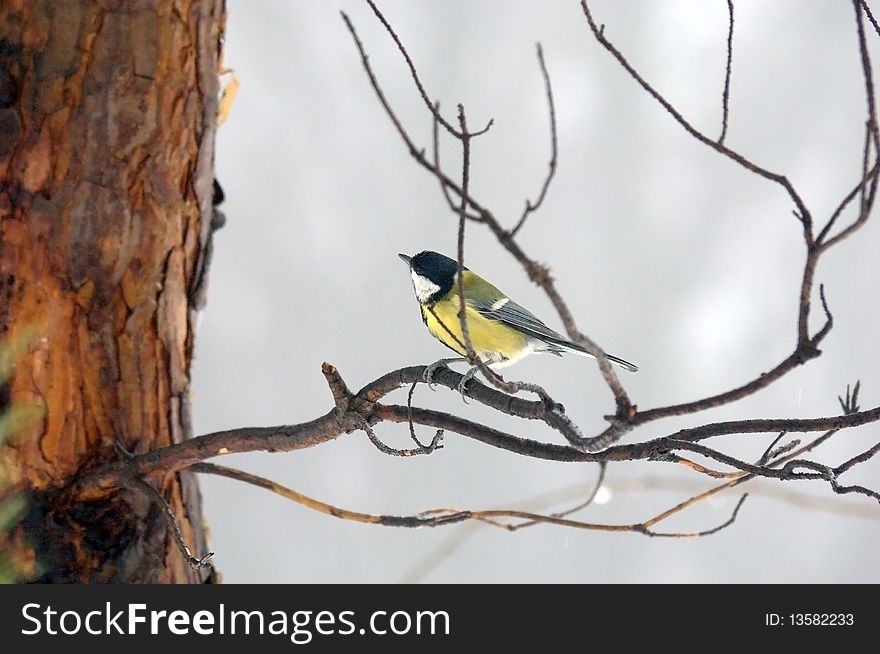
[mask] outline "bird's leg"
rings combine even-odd
[[[441,359],[427,366],[424,372],[424,379],[431,390],[435,390],[435,385],[433,381],[433,376],[439,368],[445,367],[449,368],[448,364],[466,360],[461,357],[453,357]]]
[[[467,387],[468,382],[472,379],[479,370],[479,366],[473,366],[467,371],[460,381],[458,385],[458,390],[461,395],[462,399],[465,403],[468,403],[467,399],[466,399]]]

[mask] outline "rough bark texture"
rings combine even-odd
[[[206,575],[190,570],[174,543],[156,500],[135,489],[121,488],[90,498],[72,498],[58,491],[78,472],[115,459],[114,441],[137,454],[190,438],[188,400],[195,317],[193,298],[210,229],[218,70],[225,10],[223,0],[1,0],[0,5],[0,325],[0,339],[33,327],[41,336],[20,363],[0,398],[0,405],[39,404],[44,417],[20,430],[0,454],[0,463],[15,474],[30,501],[30,511],[13,536],[34,549],[39,579],[54,581],[194,582]],[[151,480],[168,499],[192,548],[205,551],[199,492],[191,474]]]

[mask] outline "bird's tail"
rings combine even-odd
[[[612,362],[630,372],[638,372],[638,368],[636,365],[629,362],[623,359],[610,354],[605,353],[608,360]]]
[[[562,351],[569,351],[582,356],[592,357],[593,355],[588,352],[581,346],[571,341],[561,339],[552,344],[551,348],[556,347],[550,350],[560,354]],[[609,361],[630,372],[638,372],[638,366],[614,355],[606,353],[605,355]]]

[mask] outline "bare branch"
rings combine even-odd
[[[859,493],[880,500],[880,492],[857,485],[851,486],[841,486],[837,480],[842,473],[856,465],[865,462],[880,452],[880,443],[876,444],[870,449],[834,468],[817,462],[801,459],[790,459],[780,468],[749,464],[743,461],[722,454],[716,450],[694,443],[685,444],[679,443],[682,448],[702,454],[755,476],[774,478],[782,480],[824,480],[830,483],[834,492],[841,494],[850,493]]]
[[[710,529],[696,532],[680,533],[667,533],[647,532],[647,535],[658,537],[676,538],[695,537],[703,537],[715,534],[733,524],[738,516],[739,511],[749,494],[743,494],[740,498],[735,506],[730,518],[722,524]]]
[[[202,557],[195,557],[186,543],[175,515],[168,503],[159,491],[142,479],[136,478],[130,481],[131,485],[145,492],[157,501],[168,524],[176,544],[190,567],[194,570],[201,570],[212,567],[215,554],[212,550]]]
[[[88,494],[97,489],[117,486],[134,477],[145,478],[157,473],[168,474],[219,455],[252,451],[292,451],[317,445],[352,431],[363,430],[370,436],[372,425],[382,421],[420,424],[460,434],[496,447],[532,457],[562,461],[668,460],[669,453],[681,449],[705,455],[744,471],[770,477],[763,468],[742,462],[710,448],[696,445],[698,441],[726,434],[801,432],[845,429],[880,420],[880,407],[845,415],[808,419],[769,419],[720,422],[684,429],[664,437],[638,443],[611,447],[599,453],[521,438],[451,414],[412,407],[380,404],[377,400],[396,389],[423,379],[426,367],[416,366],[391,372],[373,381],[355,394],[349,393],[346,412],[336,408],[310,422],[273,427],[235,429],[206,435],[89,471],[74,480],[66,490],[73,495]],[[489,407],[512,416],[541,421],[564,435],[568,441],[577,442],[580,435],[565,432],[575,427],[559,418],[565,415],[541,401],[530,401],[507,395],[475,381],[468,395]],[[463,376],[446,367],[435,374],[435,382],[456,389]],[[345,388],[338,371],[328,363],[321,368],[326,377],[332,378],[336,389]],[[788,478],[806,478],[803,473],[787,470]],[[435,449],[440,437],[436,437],[429,449]],[[413,451],[409,454],[395,452],[402,456],[428,452]]]
[[[832,479],[830,482],[835,493],[840,494],[844,494],[855,493],[871,497],[879,501],[880,503],[880,493],[874,490],[865,487],[861,485],[852,485],[846,486],[840,485],[837,481]]]
[[[860,199],[860,203],[858,215],[854,222],[835,236],[822,244],[822,250],[827,249],[849,236],[857,230],[867,221],[875,200],[880,174],[880,133],[878,129],[873,73],[864,30],[863,9],[873,22],[873,18],[866,4],[860,0],[852,0],[855,14],[860,59],[865,87],[866,108],[867,116],[865,131],[865,142],[862,160],[862,177],[857,188]],[[839,214],[836,210],[823,231],[823,235],[827,234]],[[869,165],[872,148],[875,160],[874,165]],[[846,197],[840,206],[845,206],[850,202]]]
[[[357,413],[352,413],[351,416],[359,423],[361,428],[367,435],[372,444],[382,453],[390,456],[407,457],[430,454],[434,452],[438,447],[439,442],[443,434],[443,430],[438,429],[433,440],[428,446],[424,446],[419,443],[417,448],[413,448],[399,449],[391,447],[382,442],[375,433],[366,418]]]
[[[524,210],[515,226],[510,232],[511,237],[515,237],[526,221],[530,214],[539,209],[544,200],[557,168],[558,156],[558,149],[557,126],[554,101],[550,79],[545,62],[541,43],[537,43],[537,55],[545,85],[548,105],[551,136],[551,157],[548,167],[548,173],[544,181],[537,199],[534,203],[527,199]]]
[[[607,463],[603,461],[599,461],[599,473],[592,489],[585,499],[576,505],[564,511],[552,513],[550,517],[559,518],[564,518],[582,510],[592,504],[596,497],[604,482],[607,469]],[[532,520],[521,523],[507,525],[507,529],[511,531],[515,531],[542,523],[537,520]]]
[[[829,476],[827,466],[804,460],[791,460],[782,469],[776,469],[766,466],[752,464],[728,455],[698,443],[671,439],[670,444],[674,447],[697,453],[725,464],[744,472],[757,476],[774,478],[783,480],[804,479],[828,479]]]
[[[414,422],[427,426],[444,429],[497,448],[528,457],[547,460],[571,462],[592,462],[620,460],[628,460],[632,451],[628,449],[625,453],[613,448],[597,453],[583,452],[573,447],[543,442],[518,436],[447,413],[428,409],[413,407],[411,412]],[[401,423],[407,420],[407,408],[402,406],[381,404],[376,409],[376,418],[387,421]],[[649,458],[650,453],[646,453],[642,458]]]
[[[728,472],[724,472],[708,467],[686,458],[671,453],[657,458],[654,460],[661,460],[682,465],[694,471],[716,479],[730,478],[739,476],[741,473],[734,471]]]
[[[269,491],[286,498],[313,510],[341,519],[363,523],[402,527],[408,527],[437,526],[468,519],[468,515],[464,513],[457,515],[447,515],[430,520],[430,524],[426,525],[419,516],[410,516],[402,517],[366,514],[348,510],[320,501],[265,478],[242,471],[210,463],[198,463],[191,467],[194,473],[211,474],[225,477],[253,485]]]
[[[308,508],[340,519],[363,523],[406,528],[438,527],[470,520],[474,520],[505,529],[514,530],[535,523],[551,524],[583,530],[619,532],[633,532],[652,537],[673,537],[678,538],[699,537],[714,534],[733,523],[746,496],[742,497],[735,507],[732,515],[724,524],[699,532],[669,533],[654,532],[651,527],[662,519],[653,518],[645,522],[621,525],[583,522],[553,515],[545,515],[523,511],[503,509],[479,510],[433,509],[416,515],[402,516],[368,514],[347,510],[315,499],[262,477],[234,469],[207,463],[198,463],[191,468],[194,472],[222,476],[253,485],[274,493]],[[526,521],[522,524],[510,524],[498,521],[498,518],[509,518]]]
[[[722,146],[728,130],[729,100],[732,65],[733,49],[734,15],[734,11],[733,0],[727,0],[729,20],[729,26],[727,40],[727,55],[725,71],[725,79],[722,97],[722,129],[721,134],[718,140],[718,144]]]
[[[841,200],[840,204],[836,207],[828,221],[823,227],[816,239],[816,244],[824,250],[847,237],[859,228],[851,225],[828,242],[824,242],[828,234],[842,213],[856,196],[862,196],[866,186],[870,181],[875,179],[880,171],[880,161],[875,161],[873,167],[866,174],[863,172],[862,180]],[[870,135],[866,132],[863,162],[867,163]]]
[[[856,465],[864,462],[870,459],[880,451],[880,442],[866,451],[852,458],[840,465],[834,468],[835,475],[839,475],[855,466]]]
[[[849,415],[859,411],[858,400],[858,395],[860,388],[860,380],[857,381],[850,396],[850,386],[847,384],[845,399],[838,396],[839,402],[844,415]]]
[[[596,23],[586,0],[581,0],[581,6],[590,28],[597,41],[614,57],[633,79],[661,105],[691,136],[724,156],[729,158],[748,170],[783,187],[796,206],[803,220],[807,240],[812,241],[811,232],[812,217],[803,201],[786,176],[768,170],[756,164],[737,152],[728,148],[721,143],[714,141],[698,130],[663,96],[650,85],[627,60],[623,55],[606,37],[604,31]]]
[[[148,483],[142,478],[136,477],[128,480],[129,485],[142,491],[155,500],[162,510],[163,515],[170,529],[172,535],[177,546],[190,568],[197,571],[212,567],[215,554],[212,550],[200,558],[193,555],[185,540],[176,516],[173,510],[165,499],[161,492]],[[122,460],[127,462],[134,458],[134,454],[127,449],[120,441],[114,442],[114,448]]]
[[[865,0],[860,0],[860,4],[862,9],[865,13],[869,20],[876,33],[880,36],[880,26],[874,16]]]
[[[630,419],[630,425],[636,425],[663,417],[701,411],[707,408],[736,401],[754,393],[780,378],[794,368],[819,355],[818,345],[832,327],[832,321],[822,289],[820,293],[826,314],[826,323],[818,333],[811,337],[809,333],[809,321],[814,275],[819,256],[825,249],[853,232],[866,220],[874,200],[880,168],[876,162],[872,167],[868,163],[870,144],[878,142],[873,95],[873,79],[861,22],[860,3],[856,2],[857,25],[859,32],[859,43],[868,101],[868,123],[862,180],[840,205],[815,241],[812,237],[812,218],[799,195],[784,176],[765,170],[719,143],[713,143],[695,128],[629,64],[620,51],[615,48],[605,36],[604,29],[599,28],[594,21],[587,2],[582,0],[582,8],[595,38],[616,58],[623,68],[693,136],[720,153],[733,159],[753,172],[782,185],[789,193],[797,208],[795,213],[803,224],[807,258],[802,279],[798,315],[798,340],[795,352],[774,369],[733,390],[693,402],[640,412]],[[834,222],[849,202],[860,192],[862,199],[862,209],[855,223],[828,242],[823,242]],[[733,8],[729,1],[730,28],[728,34],[728,65],[732,56]]]
[[[457,131],[454,126],[444,119],[439,111],[439,104],[432,103],[419,77],[416,69],[404,45],[390,24],[379,10],[372,0],[365,0],[396,44],[408,67],[412,78],[426,106],[434,115],[436,121],[443,125],[446,130],[455,137],[461,139],[465,133]],[[486,126],[478,132],[470,134],[470,136],[478,136],[487,132],[493,124],[494,120],[490,119]]]
[[[794,439],[783,445],[775,448],[772,447],[778,440],[778,439],[771,444],[771,449],[768,448],[769,451],[764,453],[766,458],[763,457],[757,462],[761,465],[766,465],[769,461],[776,460],[792,451],[801,444],[801,439]],[[779,438],[785,435],[785,432],[782,432]]]
[[[665,519],[676,513],[680,512],[695,504],[723,491],[754,479],[756,475],[749,473],[740,473],[737,477],[723,484],[714,487],[704,492],[691,497],[657,516],[657,519]],[[825,433],[799,449],[786,455],[781,458],[770,463],[769,467],[777,467],[801,455],[813,450],[837,432],[833,430]],[[781,433],[771,444],[759,460],[759,464],[764,465],[766,457],[771,457],[768,453],[774,445],[778,442],[782,435]]]
[[[411,438],[417,447],[429,453],[436,449],[440,449],[443,447],[441,443],[444,433],[443,429],[437,429],[431,441],[428,445],[424,445],[418,438],[415,432],[415,427],[412,418],[412,400],[414,392],[419,382],[413,382],[410,387],[407,397],[407,407],[409,414],[409,429]]]
[[[698,400],[681,404],[640,411],[631,419],[632,424],[639,425],[663,418],[690,414],[729,404],[754,394],[766,388],[783,377],[810,357],[818,356],[818,350],[813,350],[801,352],[797,350],[769,371],[760,374],[752,380],[734,389]],[[813,341],[813,345],[818,345],[820,341]]]
[[[680,430],[667,436],[631,444],[613,446],[599,452],[586,452],[574,448],[541,442],[516,436],[445,413],[426,409],[412,408],[413,420],[420,424],[445,429],[498,448],[534,458],[573,462],[599,461],[662,460],[670,452],[678,448],[705,454],[705,450],[690,447],[682,443],[694,443],[721,435],[775,433],[781,431],[804,433],[851,428],[880,420],[880,406],[871,410],[845,416],[833,416],[810,419],[763,419],[720,422]],[[381,405],[376,410],[376,415],[379,419],[394,422],[404,422],[408,419],[406,407],[394,405]],[[736,466],[734,458],[728,457],[721,461]]]
[[[670,438],[695,442],[716,436],[728,434],[765,433],[772,433],[782,431],[803,433],[827,430],[836,430],[859,426],[880,420],[880,406],[873,409],[844,416],[832,416],[819,418],[799,419],[760,419],[719,422],[681,430],[670,436]]]
[[[764,465],[774,457],[775,450],[773,449],[780,440],[788,433],[783,431],[768,445],[763,454],[759,458],[756,463],[759,465]]]
[[[860,0],[853,0],[853,8],[855,13],[859,50],[860,58],[865,86],[865,90],[868,119],[868,122],[872,124],[875,131],[877,122],[875,97],[873,77],[873,72],[865,36],[863,16],[863,8],[867,10],[865,3]]]
[[[829,480],[835,493],[841,494],[856,493],[871,497],[880,501],[880,494],[875,490],[869,489],[860,485],[843,486],[839,484],[837,480],[840,475],[857,465],[866,462],[880,452],[880,443],[876,443],[873,447],[841,464],[833,469],[831,478]]]
[[[460,129],[459,137],[462,145],[461,200],[459,210],[459,223],[457,235],[457,254],[458,268],[456,276],[456,284],[458,295],[459,307],[457,316],[464,341],[465,356],[470,364],[477,364],[484,373],[488,375],[488,366],[479,360],[473,348],[466,314],[467,304],[464,288],[463,278],[464,270],[464,247],[466,222],[467,199],[469,192],[470,152],[470,135],[468,131],[465,111],[463,105],[458,104],[458,117]]]
[[[321,369],[333,397],[337,412],[341,415],[348,411],[352,395],[350,391],[336,368],[330,364],[325,362],[322,365]]]
[[[433,170],[439,173],[441,170],[439,150],[439,122],[438,118],[439,106],[439,101],[435,105],[435,111],[432,117],[433,165]],[[441,174],[435,174],[440,184],[441,191],[450,209],[454,213],[459,213],[460,209],[456,207],[454,202],[449,192],[449,188],[444,181],[445,175]],[[481,216],[464,211],[467,219],[478,222],[482,221]]]
[[[785,189],[796,206],[795,214],[802,224],[805,244],[807,248],[807,257],[802,278],[798,316],[798,338],[794,366],[818,356],[815,339],[809,337],[810,304],[816,265],[820,254],[828,244],[821,246],[814,240],[812,232],[813,218],[800,196],[786,177],[763,168],[719,142],[714,142],[694,127],[657,91],[636,71],[623,55],[605,36],[604,29],[600,29],[595,22],[586,0],[581,0],[581,6],[590,28],[598,42],[614,57],[633,79],[661,105],[690,135],[719,153],[735,161],[752,172],[780,185]],[[706,407],[717,406],[716,401],[724,404],[742,397],[741,393],[751,394],[762,387],[763,381],[759,378],[737,389],[707,399]],[[703,400],[698,402],[675,406],[674,410],[691,409],[702,410]],[[793,367],[791,363],[785,362],[782,367],[774,370],[777,379]],[[732,49],[732,10],[729,37]],[[662,410],[663,415],[677,415],[668,413],[673,407]],[[870,86],[870,75],[866,73],[866,84]],[[862,62],[867,61],[865,52]]]

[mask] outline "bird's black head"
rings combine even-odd
[[[433,251],[423,251],[412,257],[399,253],[400,258],[409,264],[413,279],[413,283],[417,299],[423,304],[429,304],[436,301],[447,294],[453,287],[458,267],[456,260]]]

